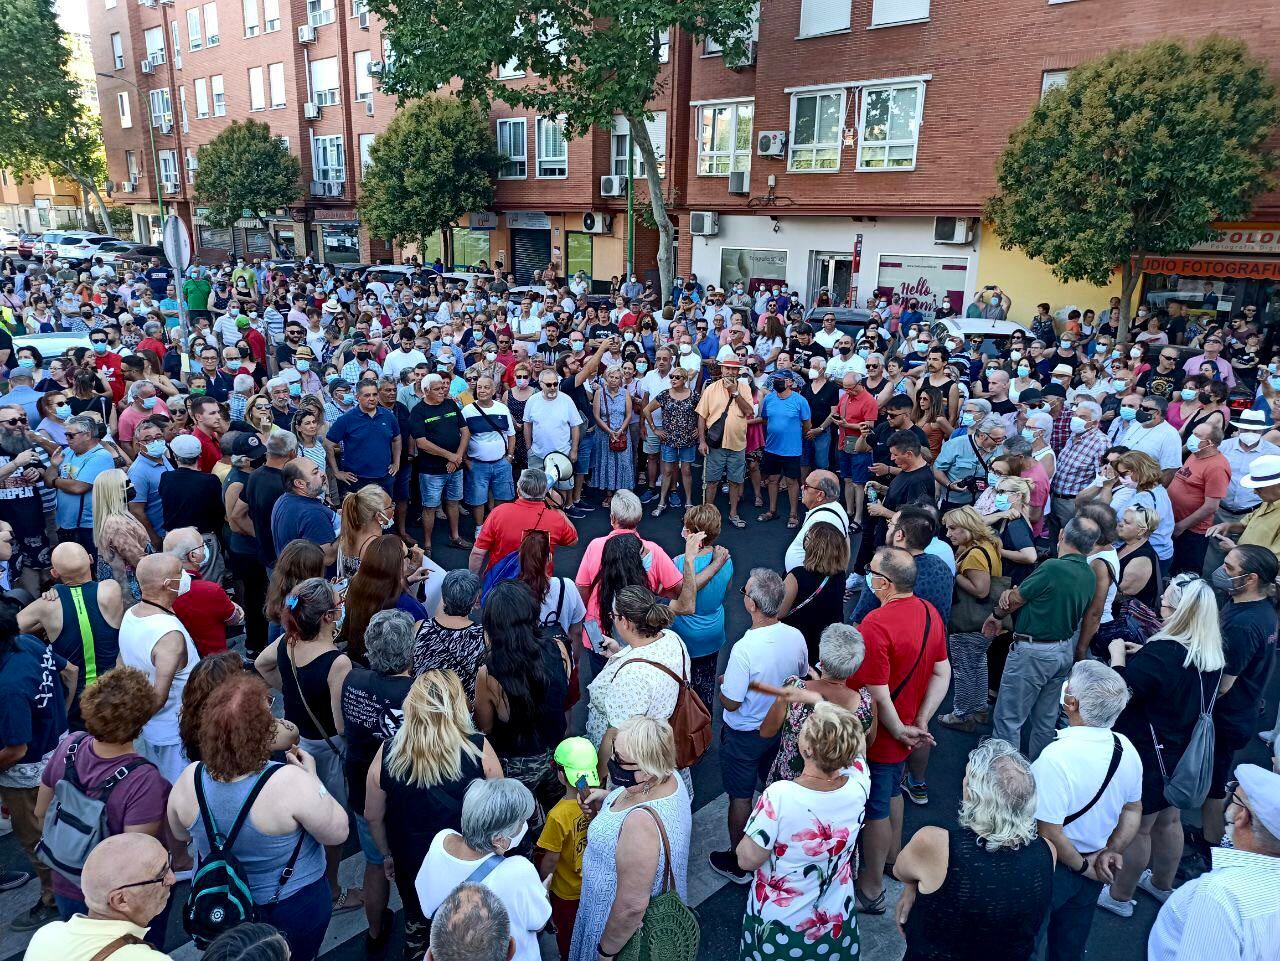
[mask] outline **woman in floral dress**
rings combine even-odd
[[[863,823],[870,784],[862,725],[853,713],[825,701],[815,706],[800,732],[799,747],[804,763],[802,773],[792,780],[777,781],[766,788],[752,814],[736,853],[741,868],[754,871],[745,918],[739,957],[743,961],[855,961],[859,955],[859,938],[855,909],[855,846]]]
[[[669,495],[678,482],[683,486],[686,505],[692,505],[692,468],[697,452],[697,431],[696,396],[690,387],[690,373],[676,366],[670,373],[671,387],[660,391],[643,410],[642,415],[647,421],[649,428],[661,441],[662,483],[658,506],[651,511],[654,517],[661,516],[667,505]],[[652,414],[661,409],[662,427],[658,428],[652,420]]]
[[[594,418],[599,429],[596,433],[596,449],[592,458],[591,484],[604,492],[606,504],[614,491],[632,488],[635,478],[632,440],[629,428],[633,413],[631,396],[622,388],[622,371],[620,365],[613,365],[605,372],[601,388],[596,391],[594,398]],[[622,445],[620,450],[614,450],[612,445],[615,440]]]

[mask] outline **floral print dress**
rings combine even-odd
[[[803,772],[804,762],[799,751],[798,738],[801,729],[813,710],[813,705],[805,703],[795,703],[788,708],[781,732],[779,749],[766,781],[766,787],[778,780],[792,780]],[[873,700],[868,688],[862,686],[859,690],[859,707],[853,712],[862,725],[864,734],[868,733],[874,718]],[[794,675],[786,679],[783,686],[805,689],[807,685],[804,678]]]
[[[777,781],[764,790],[746,826],[746,835],[771,855],[753,876],[742,935],[739,961],[852,961],[859,956],[859,938],[855,910],[855,845],[864,820],[870,782],[866,760],[858,757],[845,772],[848,781],[834,791],[814,791],[793,781]]]

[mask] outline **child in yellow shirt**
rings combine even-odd
[[[560,742],[553,755],[557,775],[565,789],[565,796],[552,807],[536,845],[542,852],[538,870],[548,887],[554,925],[562,957],[568,958],[581,890],[583,853],[586,845],[589,820],[579,804],[580,793],[599,785],[597,752],[588,739],[573,737]]]

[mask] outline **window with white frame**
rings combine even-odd
[[[172,124],[173,117],[171,96],[168,87],[149,91],[150,114],[151,126],[154,128]]]
[[[194,83],[196,110],[196,119],[204,119],[210,116],[209,102],[207,80],[204,78],[196,78]]]
[[[250,105],[250,111],[261,111],[266,109],[266,97],[264,67],[253,67],[248,70]]]
[[[788,169],[794,172],[816,172],[837,171],[840,166],[841,132],[845,105],[845,93],[843,89],[793,95]]]
[[[661,30],[656,33],[655,47],[656,57],[659,63],[665,63],[669,62],[670,56],[670,28]]]
[[[373,78],[369,74],[369,66],[372,61],[372,51],[355,51],[354,56],[355,90],[355,100],[360,101],[368,101],[372,99],[374,88]]]
[[[861,170],[890,169],[913,169],[916,163],[918,135],[924,100],[924,83],[910,83],[906,84],[864,88],[862,92],[862,106],[859,127],[857,168]]]
[[[312,60],[310,67],[311,75],[312,97],[313,102],[320,106],[336,105],[339,101],[340,74],[337,57]]]
[[[201,12],[198,6],[187,10],[186,15],[188,33],[189,51],[199,51],[203,46]]]
[[[244,36],[247,38],[257,36],[260,30],[258,0],[243,0],[242,4],[244,25]]]
[[[105,0],[104,5],[104,9],[109,10],[115,9],[117,6],[117,0]]]
[[[127,129],[132,127],[131,108],[128,92],[117,92],[117,103],[121,128]]]
[[[172,40],[173,52],[173,64],[176,69],[182,69],[182,55],[181,57],[182,46],[179,21],[176,19],[170,22],[170,28]]]
[[[185,163],[188,183],[194,186],[196,173],[199,169],[199,165],[197,153],[194,148],[188,147],[185,150]]]
[[[158,150],[158,160],[160,180],[166,192],[176,192],[179,185],[179,176],[177,150]]]
[[[217,46],[220,42],[218,19],[217,2],[210,2],[203,5],[205,32],[205,47]]]
[[[136,185],[140,178],[136,152],[132,150],[125,150],[125,163],[127,179]]]
[[[497,74],[497,79],[510,79],[522,77],[526,74],[518,60],[513,59],[499,66]]]
[[[290,150],[290,140],[288,136],[278,136],[275,138],[287,152]]]
[[[851,21],[851,0],[802,0],[801,8],[799,37],[803,38],[820,36],[849,30]]]
[[[210,83],[212,95],[213,113],[215,117],[225,116],[227,110],[223,76],[221,75],[215,75],[210,78]]]
[[[873,0],[871,23],[872,27],[924,21],[929,19],[930,0]]]
[[[497,150],[502,159],[498,174],[499,179],[524,179],[527,175],[527,121],[522,118],[508,118],[496,120]]]
[[[316,27],[335,22],[335,0],[307,0],[308,21],[311,26]]]
[[[286,95],[284,62],[269,64],[268,69],[268,77],[270,92],[270,105],[272,109],[286,107]]]
[[[1065,86],[1068,81],[1070,70],[1054,70],[1052,71],[1045,71],[1042,75],[1041,98],[1050,90],[1059,87]]]
[[[345,181],[345,161],[342,135],[315,137],[313,141],[313,179],[320,181],[341,183]]]
[[[370,151],[376,135],[374,134],[361,134],[358,139],[358,143],[360,162],[360,170],[362,179],[371,164]]]
[[[123,47],[121,35],[119,32],[110,34],[110,39],[113,61],[113,68],[117,70],[123,69],[125,64]]]
[[[186,87],[183,85],[178,87],[179,97],[179,105],[181,126],[183,133],[189,133],[189,117],[187,107]]]
[[[626,117],[616,114],[610,142],[611,150],[611,173],[615,176],[623,177],[627,175],[627,159],[630,142],[630,127]],[[666,120],[666,112],[656,112],[653,119],[646,121],[646,126],[658,165],[659,178],[665,177]],[[637,147],[631,151],[633,177],[643,177],[647,174],[644,161]]]
[[[358,17],[368,11],[368,7],[367,0],[351,0],[351,17]]]
[[[728,176],[732,171],[749,171],[751,160],[754,105],[752,101],[702,106],[699,111],[698,154],[697,174],[704,176]]]
[[[281,26],[280,17],[280,4],[279,0],[263,0],[263,33],[273,32],[279,30]]]
[[[166,60],[166,51],[164,31],[162,27],[155,27],[144,31],[144,42],[148,60],[154,65],[164,64]]]
[[[547,179],[561,179],[567,177],[568,168],[567,145],[564,135],[563,121],[559,118],[538,118],[536,129],[536,142],[537,146],[536,161],[536,177]]]
[[[759,33],[760,7],[759,0],[757,0],[752,11],[749,34],[749,39],[758,41]],[[719,55],[723,52],[721,44],[707,37],[704,42],[703,56]]]

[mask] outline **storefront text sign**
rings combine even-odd
[[[1208,252],[1280,255],[1280,224],[1255,224],[1245,225],[1224,223],[1216,225],[1218,231],[1214,238],[1203,243],[1195,245],[1192,249],[1199,252]]]

